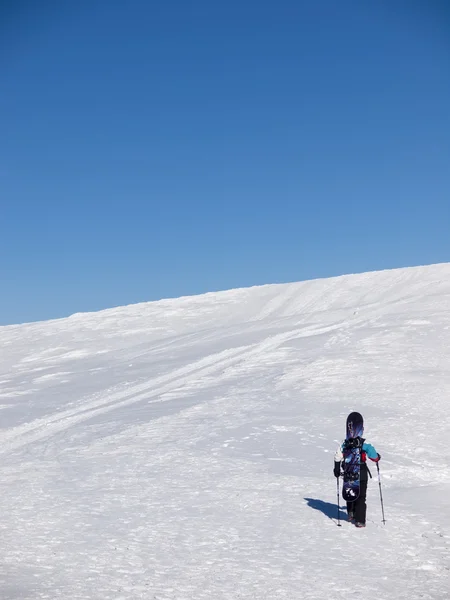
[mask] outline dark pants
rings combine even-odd
[[[366,520],[366,501],[367,483],[368,483],[367,479],[360,479],[360,491],[358,499],[352,502],[347,502],[347,511],[353,514],[354,521],[365,524]]]

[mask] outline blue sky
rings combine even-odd
[[[446,0],[413,1],[257,0],[164,0],[16,1],[0,7],[0,290],[0,324],[46,319],[129,303],[257,284],[293,281],[361,271],[450,261],[450,7]]]

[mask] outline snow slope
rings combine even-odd
[[[450,263],[290,284],[265,286],[130,306],[48,322],[0,328],[0,485],[0,595],[1,599],[97,600],[261,600],[335,600],[352,597],[368,600],[450,599],[450,463],[448,442],[450,382]],[[359,531],[345,521],[337,528],[336,481],[332,474],[334,450],[344,434],[346,416],[352,409],[364,413],[366,437],[382,455],[381,468],[387,525],[382,524],[376,468],[368,493],[368,527]]]

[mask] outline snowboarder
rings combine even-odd
[[[368,458],[376,463],[380,460],[380,456],[372,445],[366,442],[362,436],[364,427],[362,416],[358,413],[351,413],[347,419],[347,432],[346,439],[338,448],[334,457],[334,474],[337,479],[343,474],[344,479],[343,496],[347,503],[348,520],[354,523],[357,528],[366,526],[366,495],[368,480],[371,475],[366,462]]]

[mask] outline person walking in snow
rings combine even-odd
[[[363,430],[362,417],[357,431],[353,432],[347,428],[347,438],[338,448],[334,457],[334,474],[337,479],[342,475],[344,476],[344,481],[346,481],[346,466],[349,461],[345,459],[344,455],[348,448],[359,448],[359,496],[353,501],[347,501],[347,506],[348,520],[354,523],[357,528],[366,527],[366,496],[368,480],[369,476],[372,477],[369,469],[367,465],[367,458],[376,463],[380,460],[381,456],[378,454],[373,445],[368,443],[362,438]],[[355,415],[360,413],[351,413]]]

